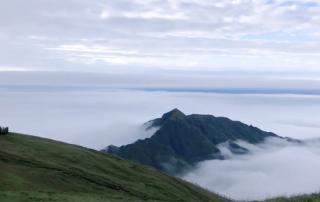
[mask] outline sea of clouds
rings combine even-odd
[[[199,163],[196,168],[183,176],[182,178],[197,184],[201,186],[237,200],[262,200],[268,198],[279,196],[290,196],[300,194],[319,192],[320,188],[319,182],[320,178],[318,174],[320,167],[320,140],[316,139],[308,140],[302,143],[298,143],[288,142],[284,140],[278,140],[272,138],[261,144],[255,145],[240,143],[240,145],[250,149],[250,153],[245,155],[231,155],[228,153],[229,158],[225,160],[210,160]]]
[[[145,131],[143,125],[147,121],[159,117],[164,113],[174,108],[178,108],[185,113],[211,114],[217,116],[223,116],[259,127],[264,130],[273,132],[279,135],[306,140],[306,144],[298,145],[293,143],[272,141],[256,146],[245,145],[250,148],[250,154],[241,156],[231,155],[229,159],[222,161],[217,160],[201,162],[196,169],[181,177],[211,190],[240,200],[247,199],[261,199],[273,196],[316,192],[320,190],[318,170],[320,170],[320,142],[315,140],[319,139],[320,118],[317,114],[320,110],[320,95],[302,95],[282,94],[208,93],[186,90],[182,92],[161,90],[149,91],[116,87],[108,88],[94,87],[86,88],[62,85],[58,86],[49,84],[43,85],[13,85],[6,85],[2,84],[0,88],[0,125],[9,126],[12,131],[40,136],[55,139],[96,149],[101,149],[111,144],[120,145],[131,143],[139,139],[150,137],[154,131]],[[23,75],[19,81],[23,81]]]

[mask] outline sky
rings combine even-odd
[[[147,72],[180,71],[203,72],[210,71],[248,73],[256,72],[264,74],[278,72],[297,75],[306,74],[319,78],[320,48],[320,2],[316,0],[168,0],[72,0],[65,1],[47,0],[31,0],[27,1],[13,0],[2,0],[0,10],[0,71],[51,71],[114,72]]]

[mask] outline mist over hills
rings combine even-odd
[[[210,115],[202,115],[196,114],[186,115],[178,109],[174,109],[166,113],[162,117],[150,121],[146,123],[146,130],[153,128],[159,128],[152,137],[137,141],[133,143],[119,147],[109,146],[103,151],[111,153],[133,161],[159,169],[171,174],[180,174],[192,168],[197,163],[205,160],[218,159],[225,159],[218,147],[220,143],[226,143],[232,153],[241,154],[247,153],[249,151],[235,142],[241,140],[253,144],[262,143],[267,137],[283,138],[273,133],[263,131],[256,127],[222,117],[217,117]]]

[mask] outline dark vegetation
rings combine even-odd
[[[281,197],[273,199],[267,200],[264,202],[319,202],[320,200],[320,194],[308,194],[310,195],[305,195],[289,197]]]
[[[186,115],[177,109],[175,109],[163,115],[163,117],[148,122],[149,128],[156,127],[160,127],[151,138],[136,141],[135,143],[119,147],[112,146],[104,150],[130,160],[159,169],[171,174],[179,174],[186,170],[191,168],[197,163],[204,160],[217,159],[221,159],[225,158],[221,154],[217,146],[222,143],[227,142],[231,152],[239,154],[247,153],[249,151],[232,141],[243,140],[253,144],[259,143],[268,137],[280,137],[272,133],[263,131],[255,127],[244,124],[238,121],[233,121],[227,118],[221,117],[217,117],[210,115],[197,115],[199,114]]]
[[[7,127],[0,127],[0,135],[5,135],[9,134],[9,128]]]
[[[13,135],[0,136],[0,202],[28,202],[41,201],[78,202],[149,201],[174,201],[178,202],[188,201],[192,202],[221,201],[228,201],[217,195],[184,181],[153,169],[120,158],[115,156],[77,146],[51,140],[25,135],[15,134]]]

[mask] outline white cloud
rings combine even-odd
[[[136,66],[157,70],[163,68],[168,69],[209,70],[256,71],[263,70],[276,71],[280,69],[284,71],[295,71],[303,68],[312,71],[318,70],[320,62],[319,37],[319,2],[312,0],[293,1],[289,0],[238,0],[228,1],[220,0],[216,1],[204,0],[179,0],[163,1],[155,0],[143,1],[137,0],[133,1],[123,0],[111,1],[101,0],[59,1],[47,0],[43,1],[35,0],[24,2],[16,0],[4,0],[0,9],[0,39],[2,45],[0,49],[0,65],[15,66],[25,66],[41,70],[51,69],[78,71],[110,71],[115,64],[129,72],[134,70]],[[85,50],[91,54],[79,54],[79,47]],[[74,45],[79,46],[74,50]]]
[[[223,160],[215,160],[200,162],[196,169],[186,174],[183,178],[187,180],[191,181],[211,190],[225,195],[238,200],[260,200],[280,196],[288,196],[297,195],[303,193],[314,193],[320,190],[319,182],[320,178],[317,173],[320,168],[319,154],[320,156],[319,140],[313,140],[301,145],[277,140],[270,140],[263,144],[256,146],[250,145],[250,154],[241,156],[237,155],[233,155],[229,153],[231,159]]]

